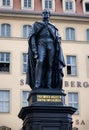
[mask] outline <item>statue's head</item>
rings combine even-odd
[[[44,9],[42,13],[43,20],[44,19],[49,19],[51,15],[50,11],[46,9]]]

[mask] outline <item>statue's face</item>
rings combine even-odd
[[[43,19],[49,19],[50,17],[50,13],[47,11],[45,11],[42,13]]]

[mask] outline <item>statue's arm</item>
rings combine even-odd
[[[36,27],[36,23],[32,24],[32,25],[29,32],[30,32],[29,35],[29,39],[28,40],[29,46],[31,49],[33,53],[34,58],[37,58],[37,51],[36,38],[35,40],[36,36],[36,29],[37,31]]]
[[[34,55],[34,58],[37,58],[38,56],[37,48],[35,36],[34,34],[31,38],[32,51]]]
[[[56,32],[56,37],[59,44],[61,44],[61,37],[57,29]]]

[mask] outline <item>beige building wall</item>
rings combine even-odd
[[[59,30],[60,34],[62,38],[62,46],[65,59],[66,61],[66,56],[69,55],[75,55],[77,58],[77,76],[67,76],[66,71],[66,67],[64,70],[64,81],[63,88],[65,91],[66,95],[65,100],[67,106],[68,102],[68,92],[78,92],[79,98],[78,97],[79,103],[79,114],[77,115],[73,115],[73,127],[77,127],[80,130],[88,130],[89,128],[89,103],[88,99],[89,91],[89,78],[87,74],[87,71],[89,74],[89,66],[87,66],[87,56],[89,56],[89,42],[86,42],[86,29],[89,28],[89,21],[86,19],[82,19],[76,18],[72,19],[69,17],[62,17],[56,16],[55,19],[52,17],[51,21],[56,25]],[[30,91],[30,87],[29,86],[25,84],[26,75],[22,73],[22,54],[28,50],[28,46],[27,39],[23,39],[22,36],[22,29],[23,25],[27,24],[31,25],[34,21],[38,21],[42,18],[39,16],[35,16],[30,17],[25,15],[21,16],[17,15],[14,19],[12,14],[10,17],[1,17],[0,20],[0,24],[4,23],[8,23],[11,24],[11,38],[4,38],[0,37],[0,52],[10,52],[11,56],[10,63],[10,73],[0,73],[0,90],[10,90],[10,113],[0,113],[0,126],[6,126],[12,129],[13,130],[20,130],[22,126],[22,120],[18,118],[18,114],[22,106],[22,91]],[[75,28],[75,37],[76,41],[66,41],[65,34],[65,28],[67,27],[71,27]],[[81,82],[81,87],[77,87],[77,82]],[[24,80],[24,84],[22,86],[20,80]],[[66,88],[65,83],[67,81],[69,85]],[[87,87],[83,85],[86,81],[88,85]]]

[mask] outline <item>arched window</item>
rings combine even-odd
[[[28,38],[29,34],[29,30],[31,26],[29,25],[24,25],[23,28],[23,38]]]
[[[66,40],[75,40],[75,29],[70,27],[66,28]]]
[[[1,24],[1,36],[4,37],[10,37],[11,33],[11,28],[10,24],[8,24],[4,23],[6,24]]]

